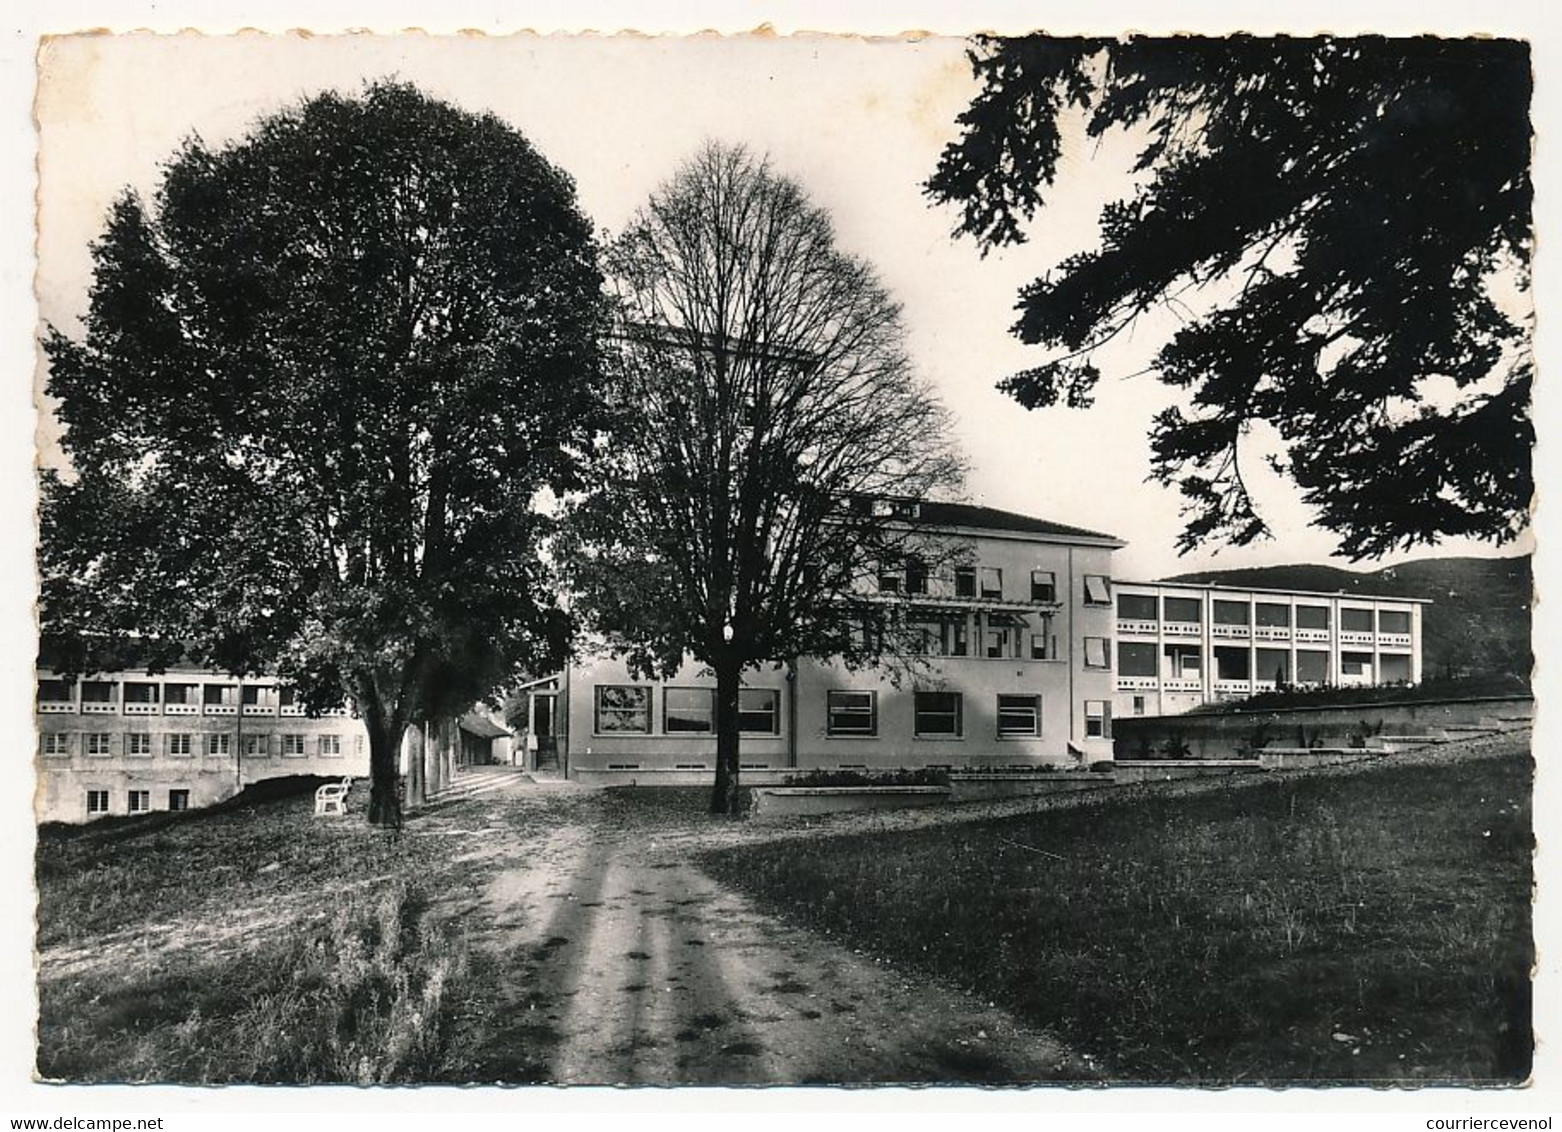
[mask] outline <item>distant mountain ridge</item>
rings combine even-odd
[[[1303,564],[1191,572],[1161,579],[1165,581],[1348,594],[1424,598],[1434,603],[1423,610],[1423,668],[1425,677],[1512,675],[1528,680],[1532,661],[1531,641],[1532,567],[1530,555],[1501,558],[1450,557],[1420,559],[1366,573],[1325,565]]]

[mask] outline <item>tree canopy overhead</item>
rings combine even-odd
[[[81,341],[52,329],[44,343],[71,471],[45,477],[41,555],[45,633],[99,644],[133,633],[189,658],[240,673],[274,665],[315,709],[353,699],[370,733],[371,821],[396,821],[396,747],[407,725],[473,701],[522,665],[555,663],[566,634],[538,548],[554,526],[534,503],[544,488],[563,493],[580,483],[578,455],[597,420],[597,349],[605,310],[590,225],[577,209],[572,182],[497,117],[467,113],[398,83],[378,83],[356,98],[327,93],[259,122],[245,138],[218,150],[192,139],[170,161],[153,202],[122,196],[94,248],[95,273]]]
[[[1345,554],[1358,559],[1455,535],[1506,543],[1526,526],[1533,489],[1531,466],[1529,261],[1532,249],[1528,46],[1492,39],[1285,38],[1057,39],[1041,36],[977,39],[968,54],[982,86],[926,188],[933,200],[961,206],[960,229],[986,249],[1024,241],[1027,222],[1045,223],[1046,190],[1059,177],[1063,118],[1082,114],[1092,138],[1116,130],[1142,133],[1135,191],[1102,209],[1097,249],[1069,257],[1021,291],[1014,333],[1047,351],[1047,360],[1001,383],[1023,406],[1088,405],[1100,373],[1096,354],[1154,305],[1173,304],[1190,286],[1218,296],[1209,312],[1186,322],[1158,353],[1153,366],[1186,403],[1157,415],[1150,434],[1153,475],[1183,492],[1187,522],[1178,546],[1184,552],[1215,538],[1241,545],[1269,533],[1244,482],[1238,443],[1255,422],[1271,423],[1285,447],[1270,463],[1293,479]]]
[[[905,554],[915,537],[870,501],[888,496],[919,498],[955,487],[959,474],[943,408],[912,371],[903,348],[900,310],[867,264],[837,249],[829,217],[795,184],[743,149],[710,144],[653,195],[604,257],[619,311],[612,442],[600,465],[600,489],[578,514],[579,548],[570,556],[584,615],[635,668],[647,674],[669,675],[689,655],[716,674],[717,773],[713,809],[729,812],[738,787],[739,693],[742,671],[807,655],[864,661],[876,654],[882,636],[864,625],[882,618],[885,608],[852,601],[852,591],[883,559]]]

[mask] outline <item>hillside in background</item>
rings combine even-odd
[[[1169,582],[1194,582],[1245,587],[1306,590],[1333,593],[1426,598],[1433,603],[1424,610],[1423,665],[1425,679],[1511,675],[1528,680],[1531,663],[1532,560],[1528,555],[1493,559],[1458,557],[1415,560],[1367,573],[1320,565],[1290,565],[1195,572],[1162,579]]]

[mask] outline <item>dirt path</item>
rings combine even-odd
[[[987,1083],[1091,1079],[1091,1069],[1049,1037],[1021,1025],[1000,1009],[861,957],[819,936],[770,918],[685,863],[686,844],[673,848],[619,831],[599,832],[589,824],[555,831],[544,845],[494,875],[469,923],[487,925],[477,943],[492,963],[494,993],[483,1048],[470,1051],[476,1081],[538,1080],[572,1084],[724,1084],[976,1081]]]
[[[1107,797],[1155,793],[1185,794],[1253,787],[1269,775],[1145,784],[1097,792],[905,811],[877,811],[779,823],[713,822],[697,813],[614,804],[611,794],[574,787],[553,788],[550,796],[519,786],[509,795],[485,799],[490,821],[503,825],[506,806],[549,815],[548,828],[532,836],[486,838],[471,859],[482,860],[487,880],[463,916],[489,980],[477,1047],[468,1049],[474,1081],[582,1084],[708,1084],[946,1082],[1008,1083],[1095,1079],[1092,1067],[1053,1037],[1022,1024],[1000,1008],[922,976],[892,968],[760,911],[744,897],[714,882],[690,863],[702,849],[747,842],[924,827],[1100,803]],[[1376,762],[1293,772],[1298,778],[1366,774],[1390,765],[1502,756],[1530,740],[1526,731]]]

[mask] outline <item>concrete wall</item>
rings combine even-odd
[[[1533,700],[1524,698],[1479,698],[1464,700],[1285,709],[1224,714],[1132,718],[1116,720],[1115,744],[1118,759],[1142,759],[1146,746],[1155,752],[1174,734],[1187,745],[1193,759],[1231,758],[1240,747],[1262,741],[1267,746],[1294,748],[1311,746],[1350,747],[1352,737],[1368,733],[1398,735],[1426,734],[1448,728],[1477,726],[1486,718],[1527,719],[1533,716]]]

